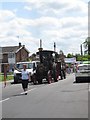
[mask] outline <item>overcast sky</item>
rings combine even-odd
[[[3,2],[0,2],[0,46],[11,46],[15,45],[16,46],[20,42],[26,46],[28,50],[32,53],[34,53],[38,50],[39,46],[39,40],[42,39],[43,48],[46,49],[53,50],[53,45],[55,41],[56,43],[56,49],[58,53],[61,49],[65,54],[70,53],[80,53],[80,44],[84,42],[88,35],[88,0],[23,0],[23,2],[19,0],[14,0],[17,2],[10,2],[10,0],[3,0]]]

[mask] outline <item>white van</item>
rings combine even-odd
[[[90,82],[90,64],[80,64],[79,66],[78,64],[77,71],[75,74],[76,83],[77,82]]]
[[[30,74],[32,76],[36,71],[36,69],[37,65],[41,62],[37,61],[34,61],[30,62],[20,62],[16,63],[16,66],[17,68],[22,70],[23,68],[23,64],[26,64],[27,66],[27,70]],[[14,83],[22,82],[21,81],[21,72],[19,72],[19,71],[15,69],[14,72]]]

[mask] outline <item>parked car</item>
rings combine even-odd
[[[76,83],[77,82],[90,82],[90,64],[80,64],[79,66],[78,64],[77,70],[75,74]]]
[[[16,64],[16,68],[20,69],[21,71],[23,68],[23,64],[26,64],[27,66],[27,71],[29,71],[31,79],[33,75],[36,71],[36,68],[39,63],[39,61],[33,61],[31,62],[19,62]],[[15,69],[14,72],[14,83],[22,82],[21,81],[21,72]]]

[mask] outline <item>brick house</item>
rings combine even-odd
[[[11,69],[12,65],[18,62],[26,61],[29,56],[29,52],[26,48],[25,45],[21,45],[21,43],[19,43],[19,46],[12,46],[2,47],[2,72],[3,70],[3,65],[5,64],[9,64],[9,65]]]

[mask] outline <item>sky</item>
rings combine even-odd
[[[74,53],[72,54],[80,53],[80,46],[85,40],[88,36],[88,0],[20,0],[13,0],[13,3],[12,0],[2,0],[0,3],[0,45],[1,47],[6,46],[17,46],[20,42],[29,50],[31,54],[35,53],[38,51],[40,39],[42,40],[42,45],[43,49],[52,50],[54,50],[53,45],[54,47],[54,42],[56,42],[56,50],[58,53],[61,49],[63,51],[65,55],[69,53]]]

